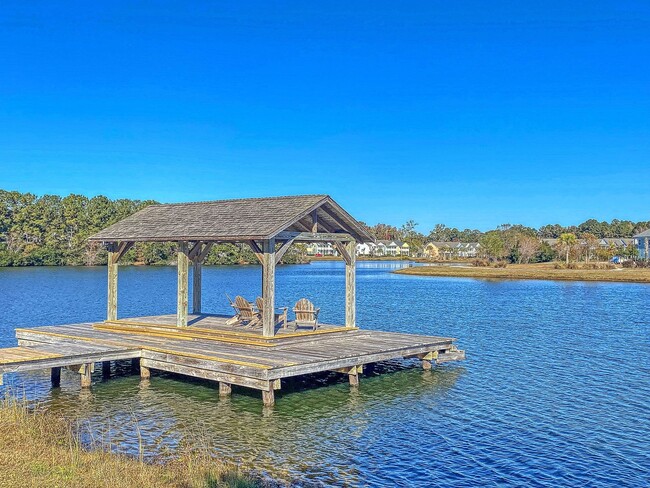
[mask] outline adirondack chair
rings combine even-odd
[[[288,307],[277,307],[276,310],[282,311],[279,313],[275,312],[274,317],[275,323],[280,322],[285,329],[288,324]],[[263,312],[264,306],[262,297],[257,297],[255,303],[260,315],[263,316]]]
[[[248,327],[262,326],[261,316],[259,312],[255,310],[252,304],[247,300],[241,296],[237,295],[235,298],[234,302],[228,297],[230,304],[235,311],[235,316],[227,321],[227,325],[245,325]]]
[[[295,322],[296,326],[296,330],[301,325],[308,325],[312,326],[314,331],[318,328],[318,315],[321,308],[315,308],[312,302],[305,298],[301,298],[296,304],[293,310],[296,318]]]

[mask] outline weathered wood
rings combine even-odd
[[[0,373],[0,386],[4,385],[3,384],[3,375],[4,374]]]
[[[202,304],[202,263],[196,259],[193,263],[193,275],[192,286],[193,290],[192,297],[192,314],[201,314]]]
[[[92,364],[88,363],[82,365],[80,369],[81,383],[81,388],[88,388],[91,386],[92,378],[91,379],[92,371]]]
[[[300,232],[294,232],[284,231],[279,233],[274,237],[278,240],[286,240],[293,239],[298,242],[319,242],[323,241],[327,242],[344,241],[350,241],[355,239],[350,234],[346,233],[322,233]]]
[[[269,239],[264,241],[263,246],[263,271],[262,296],[264,303],[264,312],[262,317],[263,331],[263,336],[272,338],[275,334],[275,267],[276,263],[275,258],[275,239]]]
[[[187,326],[188,305],[188,274],[189,260],[187,254],[187,243],[183,242],[178,242],[177,263],[177,279],[178,283],[177,290],[177,327],[183,327]]]
[[[117,264],[122,257],[128,252],[134,244],[134,242],[128,241],[123,241],[125,242],[120,242],[113,256],[114,263]]]
[[[220,382],[219,383],[219,396],[223,397],[228,396],[230,396],[232,392],[232,388],[231,384],[222,381]]]
[[[140,377],[143,379],[149,379],[151,375],[150,370],[149,368],[141,364],[140,365]]]
[[[359,384],[359,377],[358,373],[354,372],[352,372],[348,374],[350,386],[358,386]]]
[[[337,242],[334,242],[336,248],[339,253],[343,258],[345,262],[345,263],[349,265],[351,263],[352,259],[351,255],[349,254],[345,244],[341,242],[335,241]]]
[[[200,253],[202,249],[203,243],[200,241],[194,243],[191,247],[190,249],[188,245],[188,258],[193,262]]]
[[[197,258],[199,262],[203,262],[209,253],[212,248],[214,244],[213,242],[209,242],[204,245],[204,246]]]
[[[116,320],[117,318],[118,281],[118,265],[116,259],[116,252],[108,252],[108,259],[107,267],[108,275],[107,312],[107,320]]]
[[[289,239],[291,240],[284,241],[280,247],[280,248],[276,250],[276,252],[275,261],[276,265],[280,262],[282,258],[286,253],[295,240],[293,239]]]
[[[422,360],[422,368],[425,370],[431,370],[432,368],[432,364],[430,360]]]
[[[319,226],[318,217],[318,212],[319,211],[315,210],[311,212],[312,221],[311,232],[312,233],[317,233],[318,231],[318,224]]]
[[[263,265],[264,263],[263,251],[262,250],[259,246],[256,241],[252,240],[246,241],[257,258],[259,262]]]
[[[346,245],[349,258],[349,263],[347,260],[345,273],[346,279],[346,287],[345,300],[346,305],[345,316],[346,318],[345,323],[346,327],[356,327],[356,241],[351,241]]]
[[[263,405],[268,407],[273,406],[275,403],[275,396],[273,388],[268,390],[262,390]]]

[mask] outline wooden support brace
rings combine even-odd
[[[352,261],[352,258],[348,252],[344,243],[340,242],[336,241],[338,242],[334,242],[336,248],[343,258],[347,265],[350,265]]]
[[[276,252],[275,257],[275,261],[276,265],[278,264],[287,251],[294,241],[296,239],[291,239],[286,241],[281,245],[281,246]]]
[[[200,254],[202,247],[203,243],[200,241],[194,244],[189,251],[188,254],[189,259],[193,261]]]
[[[259,261],[263,266],[264,263],[263,252],[262,250],[257,243],[253,240],[249,240],[248,243],[251,248],[251,249],[256,256]]]
[[[119,261],[134,244],[134,242],[121,242],[117,247],[117,249],[115,253],[113,253],[113,264],[117,264]]]
[[[87,363],[82,365],[79,371],[81,375],[81,388],[88,388],[91,386],[93,363]]]
[[[223,382],[219,382],[219,396],[223,397],[230,396],[232,392],[232,385],[228,383]]]

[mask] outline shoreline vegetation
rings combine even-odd
[[[579,268],[574,269],[563,267],[558,267],[556,263],[515,264],[504,267],[476,267],[467,262],[467,265],[440,265],[416,266],[393,271],[397,274],[432,277],[454,277],[484,279],[513,280],[543,280],[621,282],[650,283],[650,268],[626,268],[618,267],[601,269]]]
[[[194,488],[252,488],[265,486],[266,484],[217,462],[206,454],[196,453],[184,455],[173,461],[161,463],[146,463],[141,460],[112,452],[106,448],[86,449],[75,434],[71,422],[50,412],[31,409],[24,401],[14,399],[8,393],[0,402],[0,487],[12,487],[16,486],[31,487],[54,486],[79,487],[101,487],[112,488],[120,486]]]

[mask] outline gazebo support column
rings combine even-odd
[[[346,307],[345,317],[346,319],[345,323],[346,327],[356,327],[356,241],[351,241],[346,244],[346,249],[348,253],[349,260],[346,260],[346,295],[345,299]]]
[[[202,263],[196,258],[193,263],[193,285],[192,289],[193,291],[192,314],[201,314],[201,310],[202,306],[201,302],[202,280]]]
[[[107,307],[107,320],[112,321],[117,320],[117,302],[118,280],[118,272],[117,253],[109,251],[108,254],[108,261],[107,265],[108,273],[108,284]]]
[[[275,267],[276,263],[275,254],[275,238],[263,240],[263,284],[262,288],[264,307],[262,320],[263,324],[263,336],[268,337],[273,337],[275,333]]]
[[[341,242],[335,242],[335,246],[344,259],[346,264],[345,275],[345,281],[346,285],[345,294],[345,327],[355,327],[356,321],[356,241],[352,240],[345,243]]]
[[[177,277],[178,281],[177,294],[177,327],[183,327],[187,326],[188,306],[188,277],[189,259],[187,255],[187,243],[183,242],[178,243],[177,264]]]

